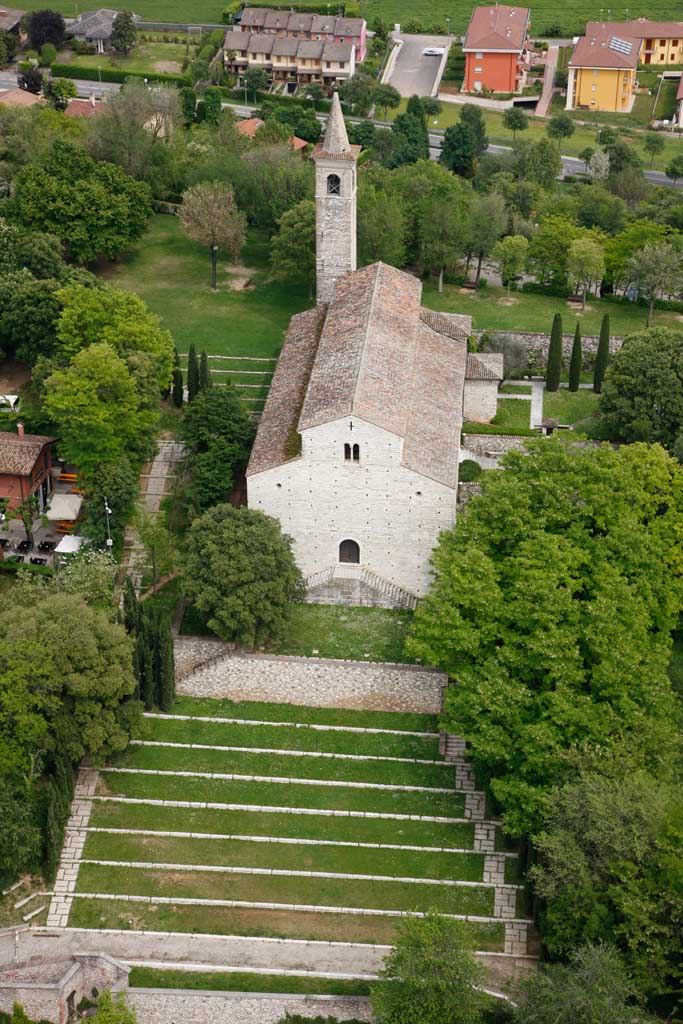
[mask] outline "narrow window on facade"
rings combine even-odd
[[[335,174],[330,174],[327,178],[327,195],[341,195],[341,180],[339,176]]]
[[[360,458],[360,453],[359,444],[353,444],[352,455],[354,462],[359,462]]]
[[[345,461],[351,461],[351,445],[348,443],[344,443],[344,455]]]
[[[348,539],[341,542],[339,549],[339,559],[340,563],[360,564],[360,549],[358,543],[350,539]]]

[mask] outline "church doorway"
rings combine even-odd
[[[350,539],[346,539],[341,542],[339,546],[339,562],[349,564],[360,564],[360,548],[357,542]]]

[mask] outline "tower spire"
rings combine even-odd
[[[341,108],[338,92],[333,93],[331,110],[327,122],[325,136],[322,149],[325,153],[330,155],[347,153],[351,150]]]

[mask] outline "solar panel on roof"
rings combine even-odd
[[[630,55],[632,48],[632,42],[624,40],[618,37],[611,37],[608,44],[609,48],[616,52],[627,55]]]

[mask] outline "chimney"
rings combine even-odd
[[[22,422],[18,422],[17,425],[17,429],[18,437],[23,439],[25,435],[25,433],[24,426]]]

